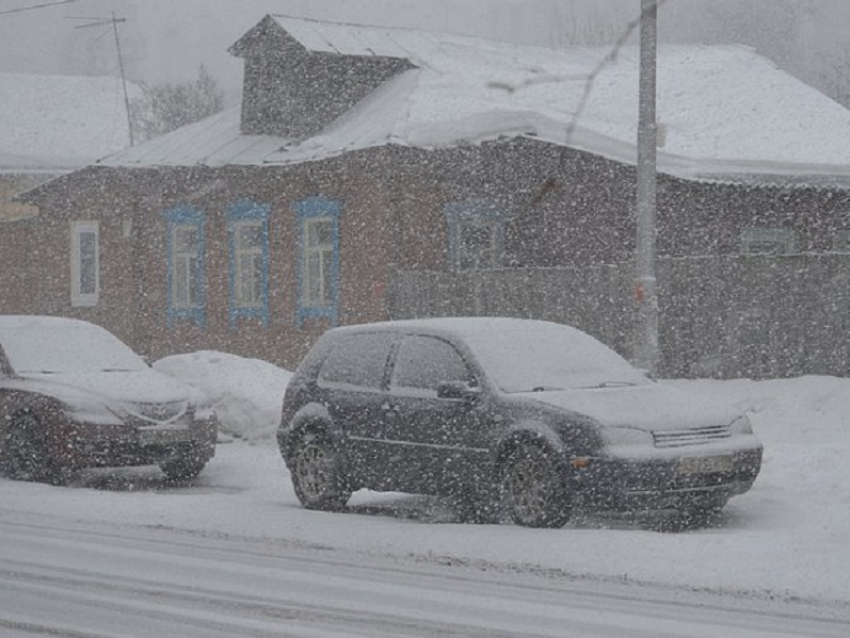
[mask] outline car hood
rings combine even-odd
[[[155,405],[170,405],[182,412],[191,404],[205,404],[209,402],[204,394],[178,380],[162,374],[152,369],[125,371],[57,373],[23,373],[5,387],[52,396],[73,410],[96,411],[96,406],[121,414],[137,414]]]
[[[639,428],[648,431],[663,431],[731,424],[741,414],[734,409],[701,396],[658,383],[648,383],[639,386],[616,387],[521,393],[524,397],[540,403],[587,416],[606,426]]]

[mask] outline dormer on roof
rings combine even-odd
[[[385,53],[369,46],[362,36],[368,27],[322,23],[301,19],[268,15],[229,49],[230,54],[245,60],[241,130],[243,134],[273,135],[292,140],[302,140],[315,135],[386,81],[400,73],[415,67],[401,49]]]

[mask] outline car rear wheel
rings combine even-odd
[[[14,480],[60,484],[62,474],[50,457],[46,437],[46,429],[40,419],[32,411],[24,411],[13,416],[7,428],[3,464],[6,476]]]
[[[344,474],[344,459],[330,438],[325,433],[307,432],[295,444],[291,466],[291,478],[295,492],[303,506],[309,509],[336,511],[344,508],[352,494]]]
[[[546,527],[551,528],[562,527],[571,517],[572,504],[566,479],[560,470],[550,450],[538,444],[526,443],[519,446],[506,459],[501,474],[506,508],[512,519],[518,525],[529,527]]]

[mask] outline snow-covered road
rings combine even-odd
[[[0,527],[0,635],[10,638],[53,636],[60,638],[139,638],[173,636],[185,638],[380,636],[407,637],[515,637],[548,636],[716,638],[845,637],[850,630],[850,619],[831,609],[796,603],[738,599],[704,592],[673,591],[645,585],[587,581],[481,570],[380,557],[271,539],[217,538],[160,527],[98,525],[8,512]]]
[[[395,494],[356,493],[346,514],[312,512],[300,508],[277,450],[269,439],[219,445],[217,456],[197,480],[185,485],[168,485],[157,468],[83,472],[68,488],[0,480],[0,637],[82,638],[330,636],[531,636],[791,638],[850,635],[850,581],[846,482],[848,445],[844,422],[849,394],[846,381],[817,379],[806,382],[774,382],[755,393],[750,383],[740,383],[741,399],[727,385],[704,385],[750,407],[767,449],[764,472],[751,493],[731,500],[719,527],[678,534],[658,533],[651,519],[579,516],[562,530],[530,530],[509,525],[479,526],[458,524],[449,502]]]
[[[0,480],[0,637],[90,638],[324,636],[531,636],[791,638],[850,635],[850,446],[850,380],[822,377],[756,382],[746,380],[674,382],[748,410],[766,449],[763,470],[751,492],[731,500],[718,527],[677,534],[660,533],[651,518],[579,515],[562,530],[523,529],[510,525],[459,525],[450,503],[437,499],[394,494],[357,493],[345,513],[310,512],[300,507],[272,437],[280,401],[277,374],[265,384],[240,367],[239,379],[250,378],[258,398],[229,390],[220,392],[224,412],[244,439],[218,446],[217,456],[195,482],[169,486],[157,468],[83,472],[68,488]]]

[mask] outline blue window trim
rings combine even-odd
[[[507,218],[506,214],[488,201],[478,199],[452,203],[445,206],[445,210],[448,226],[449,254],[449,263],[451,270],[456,271],[460,270],[460,256],[459,233],[461,222],[465,220],[481,220],[490,221],[496,224],[495,249],[495,262],[501,263],[504,245],[504,224]]]
[[[206,250],[205,227],[206,221],[203,211],[187,205],[182,205],[162,213],[167,225],[166,251],[167,259],[167,324],[169,328],[178,320],[185,320],[192,321],[202,328],[206,328],[206,301],[205,256]],[[174,281],[173,264],[173,233],[175,226],[196,226],[199,240],[197,248],[198,256],[195,275],[198,286],[198,302],[196,306],[191,308],[177,308],[173,306],[173,285]]]
[[[240,318],[257,318],[261,320],[264,326],[268,329],[270,323],[269,304],[269,214],[271,209],[270,205],[257,203],[251,200],[243,199],[229,207],[226,213],[229,251],[229,322],[231,327],[235,327]],[[262,247],[261,300],[259,307],[245,307],[237,305],[235,296],[236,268],[235,258],[236,252],[236,236],[234,231],[236,223],[247,221],[261,221]]]
[[[307,198],[296,203],[294,207],[298,218],[298,233],[297,237],[298,257],[297,323],[300,327],[306,318],[322,318],[329,319],[332,326],[338,325],[339,318],[340,262],[340,250],[339,221],[341,210],[339,203],[321,196]],[[330,305],[321,307],[303,305],[306,255],[305,256],[304,235],[305,223],[308,219],[327,217],[332,218],[332,237],[333,249],[332,270],[330,278]]]

